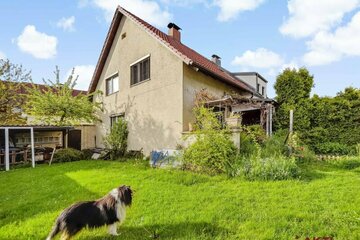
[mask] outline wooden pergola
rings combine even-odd
[[[225,117],[232,113],[242,113],[254,111],[258,111],[259,115],[260,125],[263,126],[265,131],[266,131],[267,135],[272,136],[274,107],[277,103],[273,99],[265,98],[250,98],[234,95],[236,96],[226,96],[220,99],[210,100],[205,103],[205,106],[210,107],[216,107],[225,109]]]
[[[35,155],[34,136],[34,128],[32,127],[28,127],[12,126],[8,126],[6,127],[0,127],[0,130],[4,130],[5,132],[5,170],[8,171],[10,170],[10,161],[9,142],[9,130],[30,130],[31,140],[31,152],[32,166],[34,169],[35,165]]]

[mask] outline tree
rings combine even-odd
[[[25,112],[34,118],[34,122],[43,123],[51,125],[64,126],[74,125],[84,123],[91,123],[99,120],[96,113],[101,109],[101,103],[93,101],[92,100],[95,94],[99,94],[99,92],[95,92],[91,94],[79,93],[74,95],[74,88],[77,82],[78,76],[74,77],[74,68],[68,78],[64,83],[60,83],[59,70],[57,66],[54,73],[56,78],[55,82],[48,80],[44,80],[45,87],[33,84],[32,86],[27,88],[28,95],[25,107]]]
[[[24,101],[24,95],[20,94],[20,91],[22,87],[24,82],[28,82],[31,81],[31,73],[23,69],[21,65],[17,65],[12,63],[8,60],[4,60],[0,59],[0,125],[8,125],[21,124],[26,123],[26,118],[22,117],[21,107]]]
[[[309,71],[305,68],[295,69],[286,68],[282,73],[277,76],[276,82],[274,86],[277,95],[276,99],[280,106],[277,111],[275,119],[275,127],[278,129],[283,129],[288,128],[289,124],[289,112],[292,108],[294,111],[294,130],[302,130],[309,129],[310,125],[309,110],[311,105],[309,100],[311,91],[314,85],[313,75],[310,75]]]

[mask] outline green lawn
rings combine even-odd
[[[182,171],[151,169],[141,164],[100,161],[82,161],[51,166],[39,165],[35,169],[27,168],[16,169],[9,172],[0,172],[0,239],[44,239],[50,230],[55,219],[62,209],[74,202],[99,198],[115,187],[121,184],[131,185],[135,191],[133,205],[127,212],[127,221],[118,229],[121,234],[118,238],[108,237],[106,229],[84,230],[75,239],[152,239],[155,233],[162,239],[290,239],[312,237],[334,236],[334,239],[360,239],[360,168],[349,170],[320,163],[306,167],[301,180],[270,182],[251,182],[238,179],[228,179],[224,176],[211,177]]]

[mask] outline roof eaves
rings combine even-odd
[[[105,64],[107,56],[110,51],[113,40],[114,39],[116,34],[116,30],[120,22],[119,15],[118,7],[115,12],[114,15],[112,22],[111,22],[109,30],[106,37],[96,66],[91,82],[89,86],[88,93],[90,93],[94,92],[99,79],[103,68]]]

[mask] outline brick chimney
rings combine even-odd
[[[174,39],[180,42],[181,42],[181,34],[180,32],[181,28],[174,23],[169,23],[168,26],[169,29],[168,34],[170,36]]]
[[[212,61],[218,65],[219,66],[221,66],[221,59],[218,55],[214,54],[212,56]]]

